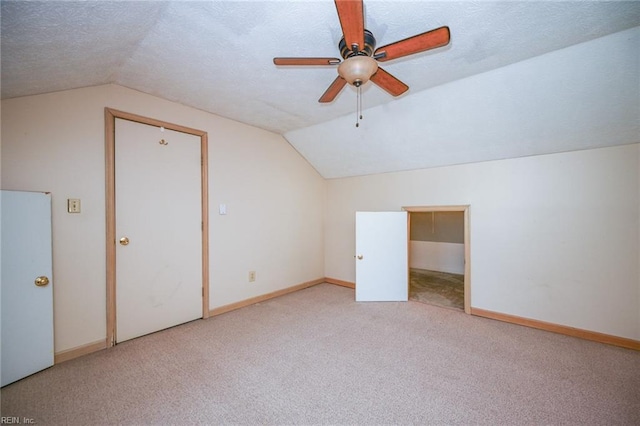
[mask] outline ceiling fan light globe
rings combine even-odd
[[[348,82],[348,83],[357,87],[367,82],[373,74],[377,71],[378,67],[377,61],[369,56],[360,55],[356,56],[353,56],[346,59],[338,66],[338,74]]]

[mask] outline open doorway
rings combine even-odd
[[[438,206],[434,207],[403,207],[409,214],[409,300],[455,309],[470,313],[469,240],[468,223],[469,213],[468,206]]]

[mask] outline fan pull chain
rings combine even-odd
[[[357,110],[356,112],[357,116],[356,127],[359,127],[359,120],[363,119],[362,112],[362,101],[361,86],[357,86]]]
[[[362,96],[361,87],[363,86],[360,86],[359,89],[359,119],[361,119],[363,118],[362,113]]]
[[[360,90],[360,86],[356,87],[356,122],[355,126],[358,127],[359,127],[359,106]]]

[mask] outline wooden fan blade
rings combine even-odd
[[[369,79],[380,87],[384,89],[393,96],[398,96],[407,91],[409,88],[408,86],[389,73],[382,69],[379,66],[377,72]]]
[[[364,19],[363,4],[362,0],[335,0],[335,3],[341,26],[347,47],[351,49],[354,44],[357,44],[359,50],[364,49]]]
[[[333,101],[338,94],[348,82],[340,76],[338,76],[332,83],[318,101],[321,103],[327,103]]]
[[[391,44],[376,49],[374,55],[378,61],[382,62],[398,58],[420,52],[447,45],[450,40],[450,32],[448,27],[444,26]]]
[[[300,58],[278,57],[273,59],[275,65],[293,66],[324,65],[336,65],[340,63],[340,59],[336,58]]]

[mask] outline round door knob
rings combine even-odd
[[[49,284],[49,280],[48,277],[44,276],[40,276],[35,279],[35,285],[41,287],[45,286]]]
[[[363,255],[358,255],[357,258],[358,260],[362,260],[363,259]]]
[[[129,240],[128,237],[121,237],[119,241],[121,245],[125,246],[129,244]]]

